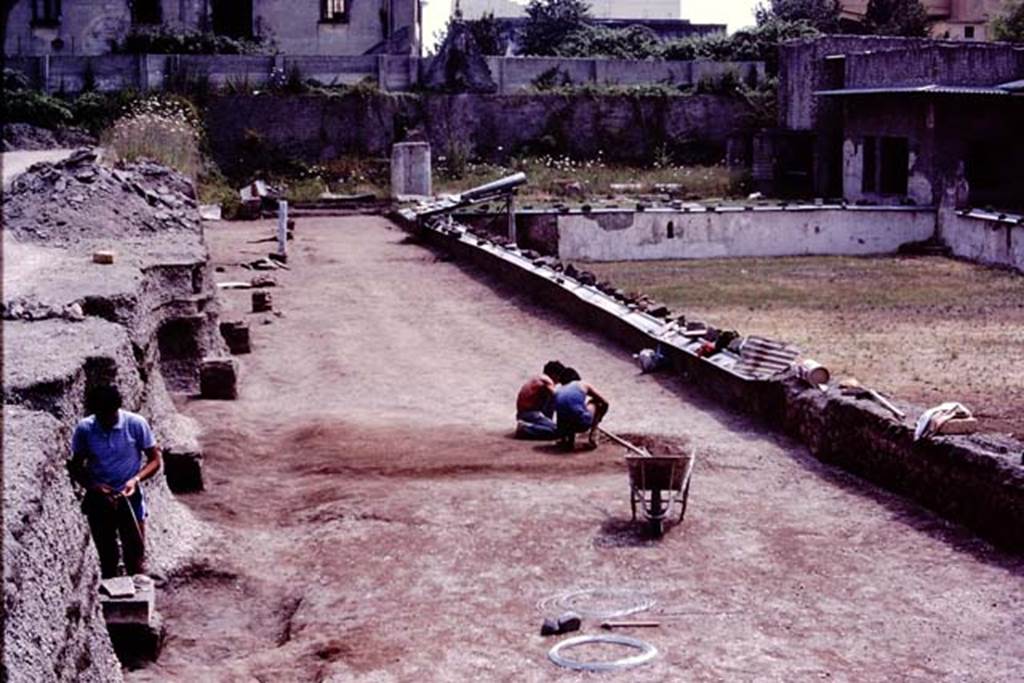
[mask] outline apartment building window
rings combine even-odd
[[[348,5],[351,0],[321,0],[321,21],[331,23],[343,23],[348,21]]]
[[[966,26],[964,29],[964,38],[969,40],[975,38],[975,26]]]
[[[62,12],[61,0],[32,0],[32,26],[53,26],[57,25],[61,22]]]
[[[876,193],[884,195],[906,195],[908,187],[909,144],[905,137],[887,137],[865,136],[863,143],[863,158],[862,191],[866,193]]]
[[[162,9],[160,0],[132,0],[131,5],[132,24],[152,25],[162,23]]]

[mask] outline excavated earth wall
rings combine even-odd
[[[14,681],[118,681],[123,677],[107,634],[98,599],[99,570],[95,550],[79,505],[82,492],[70,481],[66,467],[71,432],[84,412],[84,393],[95,383],[116,381],[124,396],[126,408],[146,415],[169,462],[178,457],[200,458],[195,424],[176,412],[169,391],[195,392],[201,357],[227,355],[219,336],[216,292],[191,182],[167,169],[148,162],[114,169],[98,164],[94,153],[84,149],[60,164],[38,164],[14,181],[4,201],[3,382],[3,515],[4,649],[0,679]],[[189,561],[193,549],[206,532],[186,508],[175,500],[163,472],[145,484],[150,513],[147,528],[148,572],[165,577]],[[99,249],[117,252],[113,265],[94,264],[92,254]]]

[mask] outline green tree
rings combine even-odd
[[[1004,15],[998,17],[992,22],[993,32],[993,36],[996,40],[1017,43],[1024,43],[1024,2],[1018,2],[1014,5],[1010,5]]]
[[[584,0],[531,0],[526,9],[527,18],[521,39],[521,52],[527,55],[553,55],[560,44],[571,34],[585,27],[589,18],[589,3]]]
[[[482,53],[486,55],[504,55],[507,43],[502,33],[500,25],[493,13],[487,12],[480,19],[466,22],[470,31],[480,48]]]
[[[803,22],[824,33],[831,33],[840,31],[840,21],[839,17],[841,8],[840,0],[770,0],[757,6],[755,14],[758,26],[764,25],[773,21],[790,22]]]
[[[926,37],[929,32],[929,26],[927,12],[920,0],[869,0],[865,17],[865,29],[870,34],[914,37]]]

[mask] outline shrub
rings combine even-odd
[[[34,90],[20,89],[18,90],[5,90],[3,94],[3,120],[10,123],[22,122],[49,129],[55,129],[71,124],[73,117],[70,107],[63,100]]]
[[[170,96],[148,98],[135,103],[125,115],[118,119],[107,133],[105,143],[118,158],[130,161],[147,158],[173,168],[192,178],[197,178],[202,169],[202,159],[200,149],[201,139],[198,116],[193,106],[182,99]]]
[[[662,44],[655,33],[646,27],[636,25],[621,29],[612,29],[601,27],[585,26],[569,34],[554,50],[556,55],[568,57],[604,57],[622,59],[639,59],[660,58],[662,53]]]
[[[83,93],[70,103],[73,116],[73,123],[86,129],[94,135],[98,135],[110,126],[123,115],[138,101],[140,96],[134,90],[127,90],[110,93],[90,92]]]
[[[155,30],[134,30],[126,35],[122,41],[112,43],[112,52],[135,54],[264,54],[273,52],[273,45],[259,37],[248,39],[236,39],[207,32],[191,31],[175,31],[162,27]]]
[[[704,37],[683,39],[666,44],[663,53],[665,59],[682,60],[707,59],[717,61],[764,61],[769,75],[776,74],[778,67],[778,46],[783,42],[795,39],[820,35],[819,31],[805,21],[794,21],[770,20],[758,26],[737,32],[731,35],[718,34]]]

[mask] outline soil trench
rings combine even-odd
[[[183,408],[203,425],[208,492],[182,497],[219,535],[191,570],[170,580],[158,597],[170,636],[159,663],[129,675],[129,680],[315,681],[539,680],[590,678],[554,666],[545,655],[558,638],[541,638],[539,603],[581,588],[627,589],[657,600],[654,607],[634,618],[661,620],[661,628],[624,632],[650,641],[661,654],[644,668],[609,676],[617,680],[803,680],[811,678],[1020,680],[1024,672],[1022,564],[916,507],[813,460],[801,447],[701,399],[674,379],[640,374],[627,353],[414,244],[382,218],[300,219],[286,272],[278,272],[273,304],[284,314],[248,314],[249,291],[224,291],[226,313],[251,321],[254,354],[241,357],[241,398],[235,402],[192,401]],[[623,448],[606,441],[597,451],[560,455],[546,445],[512,440],[514,396],[521,382],[554,357],[572,365],[610,398],[609,430],[644,437],[646,446],[688,444],[699,453],[685,521],[655,543],[631,523]],[[209,225],[206,235],[225,281],[252,276],[234,264],[265,255],[269,245],[249,242],[273,234],[271,223]],[[584,621],[584,633],[601,633],[593,619]]]

